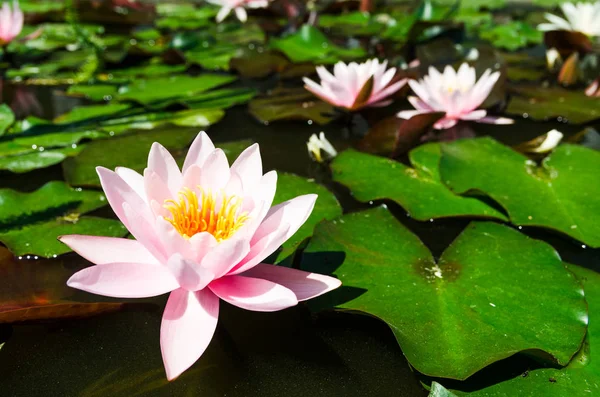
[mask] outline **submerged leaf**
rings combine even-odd
[[[267,123],[278,120],[311,120],[321,124],[325,124],[332,120],[334,110],[333,106],[316,98],[309,92],[304,89],[292,89],[278,88],[266,96],[254,98],[249,104],[249,112],[256,118],[263,123]]]

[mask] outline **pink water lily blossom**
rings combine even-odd
[[[396,74],[396,68],[387,69],[387,60],[380,63],[378,59],[372,59],[360,64],[354,62],[347,64],[341,61],[335,64],[332,75],[324,66],[318,66],[316,70],[321,80],[320,85],[308,78],[304,78],[305,88],[321,99],[337,107],[353,110],[357,110],[364,107],[378,107],[390,105],[391,101],[386,98],[400,90],[406,83],[406,79],[393,81]]]
[[[62,236],[60,240],[95,265],[75,273],[68,281],[69,286],[95,294],[121,298],[144,298],[170,293],[163,316],[160,334],[161,351],[168,380],[174,379],[196,362],[208,346],[216,329],[220,299],[246,310],[269,312],[281,310],[339,287],[341,283],[336,278],[263,263],[280,245],[293,235],[309,216],[315,203],[316,195],[306,195],[272,206],[278,176],[274,170],[263,175],[261,158],[257,144],[246,149],[230,167],[223,151],[215,148],[208,136],[202,132],[192,144],[181,171],[168,151],[157,142],[151,147],[147,166],[142,175],[128,168],[117,168],[115,172],[101,167],[96,168],[110,206],[135,239],[115,238],[75,235]]]
[[[467,120],[486,123],[499,124],[512,124],[513,120],[506,118],[488,116],[486,110],[478,109],[482,103],[486,100],[500,76],[500,72],[492,72],[488,68],[477,81],[475,69],[464,62],[456,72],[451,66],[446,66],[442,74],[433,67],[429,67],[429,74],[419,81],[413,80],[409,81],[409,85],[418,97],[409,96],[408,100],[417,109],[398,112],[398,117],[408,119],[418,114],[437,112],[445,112],[445,116],[433,125],[435,129],[445,129],[453,127],[460,120]]]
[[[0,47],[7,45],[20,34],[23,28],[24,19],[24,15],[19,6],[18,2],[16,0],[11,7],[8,2],[4,2],[0,11]]]
[[[233,11],[240,22],[247,22],[247,9],[267,8],[271,0],[207,0],[211,3],[222,7],[221,8],[216,17],[216,22],[221,22]]]

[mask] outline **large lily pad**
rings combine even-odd
[[[143,104],[147,104],[158,101],[174,98],[178,99],[192,96],[208,90],[234,81],[236,78],[230,75],[208,74],[204,74],[195,77],[182,75],[176,76],[162,77],[150,79],[137,79],[131,84],[121,88],[116,96],[117,100],[130,100],[139,102]]]
[[[196,129],[157,129],[147,132],[139,132],[116,137],[111,139],[95,141],[89,144],[79,156],[69,159],[63,163],[63,167],[65,178],[71,185],[100,186],[99,180],[95,170],[96,166],[103,166],[110,169],[114,169],[119,166],[131,168],[140,172],[147,166],[148,154],[153,143],[158,142],[165,146],[181,163],[185,156],[187,147],[198,133]],[[230,159],[234,158],[249,145],[247,140],[219,145],[226,153]]]
[[[7,104],[2,104],[0,107],[0,135],[3,135],[14,122],[15,118],[14,114],[11,109]]]
[[[38,260],[25,260],[19,261],[6,249],[0,246],[0,272],[3,282],[3,287],[0,291],[0,323],[18,323],[42,320],[81,317],[110,312],[122,309],[127,304],[116,302],[80,302],[69,299],[74,290],[67,287],[66,281],[73,271],[66,269],[60,260],[47,260],[42,263]]]
[[[582,146],[566,144],[560,146],[538,166],[535,162],[490,138],[482,138],[471,140],[461,140],[442,145],[443,154],[440,163],[441,179],[458,194],[473,190],[484,192],[505,208],[509,215],[511,222],[520,226],[535,226],[553,229],[593,247],[600,247],[600,186],[597,172],[600,167],[600,153]]]
[[[589,309],[589,325],[585,343],[582,349],[567,367],[561,369],[549,368],[544,368],[526,371],[526,374],[476,390],[467,392],[462,391],[459,383],[452,387],[458,390],[451,390],[459,396],[504,397],[521,396],[525,397],[548,396],[569,396],[580,397],[597,395],[600,391],[600,363],[594,355],[599,353],[600,321],[596,321],[600,315],[600,276],[597,272],[577,266],[569,265],[568,267],[577,277],[584,287],[585,295]],[[467,389],[473,390],[472,386]]]
[[[334,112],[333,106],[317,98],[313,94],[303,89],[287,88],[278,88],[265,96],[254,98],[249,104],[249,112],[260,121],[264,123],[269,123],[278,120],[311,120],[321,124],[325,124],[332,120]]]
[[[16,255],[33,254],[46,257],[62,254],[71,251],[68,247],[58,241],[56,237],[66,234],[90,234],[106,236],[120,237],[126,234],[126,230],[119,221],[81,215],[108,204],[102,193],[93,191],[84,191],[80,189],[72,189],[63,182],[54,181],[48,183],[36,191],[31,193],[18,192],[11,189],[0,189],[0,240]]]
[[[583,90],[573,91],[558,87],[541,87],[538,85],[521,85],[511,87],[510,92],[514,94],[511,99],[506,110],[508,114],[525,115],[533,119],[540,120],[554,119],[560,117],[572,123],[586,123],[594,120],[600,118],[600,108],[598,98],[588,97],[584,94]]]
[[[302,268],[320,272],[332,271],[343,281],[343,287],[327,297],[343,309],[360,311],[380,318],[389,324],[409,362],[419,371],[429,376],[464,379],[492,363],[521,351],[539,349],[551,354],[562,365],[566,365],[581,346],[587,327],[587,309],[581,286],[570,272],[566,270],[555,250],[545,243],[525,236],[511,228],[491,222],[471,223],[436,262],[422,242],[383,208],[379,207],[368,211],[350,214],[318,226],[303,256]]]
[[[270,43],[271,48],[276,49],[284,53],[291,61],[296,63],[307,62],[316,62],[324,64],[334,63],[342,59],[350,59],[364,57],[367,53],[361,48],[347,49],[336,45],[329,40],[323,33],[313,26],[307,25],[303,25],[295,34],[279,39],[272,39]]]
[[[421,146],[410,152],[410,159],[414,169],[396,161],[352,150],[348,150],[340,154],[332,163],[333,179],[349,188],[355,198],[362,202],[366,202],[379,199],[390,199],[396,202],[406,209],[410,216],[418,220],[427,220],[435,218],[458,216],[473,216],[506,220],[505,215],[476,198],[459,196],[455,194],[442,183],[439,175],[438,166],[441,156],[440,145],[434,143]]]
[[[279,173],[278,178],[277,191],[273,203],[274,205],[291,199],[300,195],[309,194],[317,194],[318,196],[315,206],[309,218],[292,237],[283,244],[282,249],[278,254],[277,262],[291,260],[292,256],[296,250],[304,240],[311,236],[316,225],[321,221],[334,219],[342,214],[342,208],[333,194],[323,186],[299,176],[287,173]]]

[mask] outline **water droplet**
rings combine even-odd
[[[37,150],[37,144],[36,146],[35,144],[30,147],[35,150],[36,148]]]
[[[490,302],[490,304],[489,302],[490,306],[495,307],[497,306],[495,304]]]
[[[130,40],[130,45],[135,45],[137,44],[137,40],[133,38],[131,39]]]
[[[432,218],[429,219],[430,222],[434,222],[434,219]]]
[[[311,120],[309,120],[307,121],[308,125],[312,125],[313,123],[313,121]]]
[[[71,145],[72,149],[76,149],[77,147],[77,143],[76,145],[75,143]]]
[[[570,228],[572,229],[576,229],[577,227],[577,225],[571,225]]]
[[[529,114],[527,113],[523,113],[522,117],[526,119],[527,118],[529,117]]]
[[[41,152],[42,152],[46,149],[43,147],[39,147],[38,151],[39,150]]]
[[[584,243],[581,247],[584,249],[588,248],[587,247]]]
[[[528,215],[528,219],[531,220],[534,218],[530,215],[529,217]]]

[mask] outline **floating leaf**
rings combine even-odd
[[[514,21],[492,27],[487,27],[480,32],[481,38],[490,41],[494,46],[512,51],[514,51],[530,45],[539,44],[543,42],[543,33],[535,28],[535,27],[520,21]]]
[[[120,89],[115,98],[119,100],[130,100],[146,104],[156,101],[163,101],[167,99],[177,99],[189,97],[207,91],[211,89],[231,82],[236,79],[233,75],[203,74],[195,77],[182,75],[149,79],[137,79],[129,85]]]
[[[334,107],[315,97],[309,92],[304,89],[292,89],[278,88],[266,96],[254,98],[249,104],[249,112],[261,122],[266,123],[278,120],[311,120],[321,124],[325,124],[331,121],[334,111]]]
[[[78,85],[72,86],[67,90],[67,94],[71,95],[82,96],[90,99],[94,101],[99,101],[111,99],[117,93],[118,87],[114,85],[98,84],[93,85]]]
[[[0,189],[0,240],[16,255],[32,254],[48,257],[70,252],[70,248],[58,241],[56,237],[66,234],[91,234],[118,237],[125,235],[126,230],[119,221],[81,215],[108,204],[102,193],[93,191],[84,191],[80,189],[72,189],[63,182],[54,181],[48,183],[32,193],[23,193],[8,189]]]
[[[315,27],[308,25],[303,25],[296,33],[280,39],[272,39],[270,42],[271,48],[276,49],[284,53],[291,61],[296,63],[307,62],[317,62],[323,64],[327,64],[334,63],[342,59],[350,59],[364,57],[367,53],[361,48],[345,49],[334,44],[320,31]]]
[[[78,302],[66,299],[73,293],[66,285],[66,281],[72,272],[66,269],[60,260],[45,261],[29,260],[18,261],[7,249],[0,247],[0,275],[3,281],[3,287],[0,293],[0,323],[18,323],[44,320],[83,317],[104,313],[113,312],[124,308],[126,304],[115,302]]]
[[[409,362],[419,371],[429,376],[464,379],[490,364],[521,351],[537,349],[550,353],[562,365],[566,365],[581,346],[587,327],[587,308],[580,284],[564,266],[555,250],[545,243],[525,236],[511,228],[491,222],[471,223],[436,262],[422,242],[383,208],[378,208],[346,215],[337,220],[325,222],[318,225],[303,256],[302,269],[320,272],[334,271],[344,286],[324,297],[343,309],[363,312],[377,317],[388,323]]]
[[[502,213],[476,198],[464,197],[455,194],[441,182],[438,170],[441,153],[439,144],[427,144],[419,147],[410,152],[410,159],[414,168],[410,168],[399,162],[385,158],[349,150],[345,151],[335,158],[331,165],[333,173],[333,179],[349,188],[356,199],[363,202],[386,198],[395,201],[408,211],[411,217],[422,221],[434,218],[458,216],[473,216],[500,219],[507,219]]]
[[[298,196],[308,194],[317,194],[318,196],[315,206],[309,218],[292,237],[283,244],[281,252],[278,253],[278,261],[281,262],[291,258],[292,255],[305,239],[311,236],[316,225],[321,221],[334,219],[342,214],[342,208],[333,194],[323,186],[318,184],[313,181],[291,174],[285,173],[278,173],[278,180],[276,194],[273,203],[273,205],[286,201]]]
[[[10,107],[6,104],[2,104],[0,107],[0,136],[5,134],[8,129],[15,121],[15,116]]]
[[[584,287],[586,300],[589,308],[589,326],[585,343],[581,350],[565,369],[544,368],[527,371],[526,375],[520,375],[512,379],[489,386],[476,391],[466,393],[458,390],[454,391],[460,396],[465,395],[487,397],[522,396],[588,396],[600,393],[600,365],[593,355],[598,352],[600,329],[600,322],[596,320],[600,313],[600,277],[597,272],[573,265],[567,266],[577,277]]]
[[[506,110],[506,113],[520,115],[526,114],[533,119],[540,120],[545,120],[560,117],[567,119],[570,123],[586,123],[600,118],[600,107],[597,98],[587,97],[583,91],[572,91],[557,87],[541,87],[538,85],[521,85],[517,86],[512,86],[509,91],[513,94]]]
[[[428,397],[456,397],[456,395],[445,388],[440,384],[434,381],[431,386],[431,388],[430,393]]]
[[[5,156],[0,156],[0,169],[10,171],[16,173],[25,173],[36,169],[45,168],[60,163],[68,157],[78,155],[85,146],[73,144],[74,146],[45,150],[41,151],[38,149],[27,149],[27,153],[21,153]]]
[[[523,226],[534,226],[548,228],[561,232],[592,247],[600,247],[600,187],[597,172],[600,167],[600,153],[582,146],[567,144],[561,145],[538,166],[535,162],[490,138],[461,140],[443,145],[440,166],[441,180],[457,193],[463,193],[475,189],[488,195],[506,209],[513,224]]]

